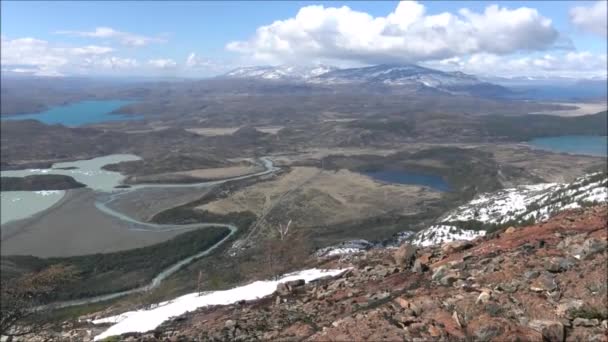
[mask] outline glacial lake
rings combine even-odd
[[[101,169],[105,165],[126,161],[139,160],[138,156],[126,154],[117,154],[85,160],[80,160],[69,162],[56,163],[49,169],[8,170],[0,172],[1,177],[23,177],[31,175],[54,174],[70,176],[79,182],[96,191],[105,192],[117,191],[116,186],[121,184],[125,177],[117,172],[108,171]],[[0,193],[1,203],[1,215],[0,224],[15,220],[26,218],[49,208],[59,201],[64,195],[66,191],[4,191]]]
[[[557,152],[605,157],[608,156],[608,136],[556,136],[554,137],[535,138],[528,142],[529,145],[541,149]]]
[[[450,190],[449,184],[439,176],[429,175],[420,173],[400,171],[381,170],[381,171],[362,172],[366,175],[376,180],[388,183],[419,185],[430,187],[435,190],[445,192]]]
[[[27,218],[36,213],[40,212],[49,208],[59,201],[64,195],[65,191],[57,190],[53,191],[20,191],[0,192],[0,225],[10,221]]]
[[[8,115],[2,116],[2,120],[17,120],[34,119],[42,122],[46,124],[60,124],[72,127],[96,123],[111,121],[136,120],[141,118],[138,116],[115,114],[110,114],[115,110],[125,105],[132,103],[134,101],[118,100],[90,100],[60,106],[56,106],[41,112],[28,114]]]

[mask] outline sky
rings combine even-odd
[[[221,74],[237,67],[261,65],[305,65],[328,64],[340,67],[350,67],[388,63],[395,64],[414,63],[443,70],[457,71],[486,76],[528,76],[598,78],[606,78],[607,0],[593,1],[329,1],[324,2],[310,1],[171,1],[71,1],[43,2],[2,0],[1,5],[1,65],[3,73],[49,76],[97,76],[206,77]]]

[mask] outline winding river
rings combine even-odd
[[[60,308],[93,303],[112,299],[135,293],[148,291],[159,286],[162,281],[176,272],[185,265],[196,259],[207,255],[221,245],[233,235],[239,229],[235,225],[223,223],[211,223],[213,222],[182,225],[176,225],[158,224],[140,221],[124,213],[111,208],[109,204],[121,197],[131,192],[146,188],[195,188],[206,187],[243,179],[261,176],[272,173],[278,170],[273,164],[270,159],[264,157],[259,160],[264,170],[256,173],[219,180],[188,184],[140,184],[111,192],[103,192],[98,195],[95,205],[98,210],[106,214],[128,223],[130,230],[146,231],[155,232],[205,228],[214,227],[221,227],[229,229],[230,233],[221,240],[212,246],[196,254],[190,256],[168,267],[155,276],[149,284],[133,289],[86,298],[68,301],[56,302],[40,308]]]

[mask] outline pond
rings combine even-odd
[[[362,173],[376,180],[388,183],[406,184],[427,186],[435,190],[444,192],[446,191],[450,191],[450,186],[443,178],[438,176],[414,172],[387,170],[364,172]]]
[[[567,153],[606,157],[608,154],[608,136],[555,136],[551,137],[535,138],[528,142],[529,145],[540,149]]]
[[[28,114],[8,115],[2,116],[2,120],[19,120],[34,119],[42,122],[46,124],[60,124],[72,127],[96,123],[111,121],[136,120],[142,118],[138,116],[117,114],[112,114],[113,111],[132,102],[124,100],[90,100],[60,106],[56,106],[41,112]]]

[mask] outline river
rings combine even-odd
[[[129,290],[76,300],[59,302],[50,304],[52,308],[58,308],[86,304],[108,300],[134,293],[147,291],[159,286],[163,280],[176,272],[185,265],[196,259],[208,254],[231,237],[239,229],[234,224],[216,223],[211,222],[183,225],[176,225],[158,224],[140,221],[124,213],[111,208],[109,204],[121,197],[131,192],[146,188],[170,188],[177,187],[181,188],[188,187],[194,188],[205,187],[243,179],[265,175],[278,170],[269,158],[261,158],[260,162],[264,166],[264,170],[256,173],[215,181],[190,184],[138,184],[128,188],[114,188],[120,178],[108,171],[101,173],[90,172],[93,167],[101,170],[103,162],[114,161],[120,159],[134,160],[138,156],[128,155],[117,156],[108,156],[97,159],[62,164],[61,167],[76,167],[76,169],[67,170],[63,169],[52,169],[44,170],[47,174],[71,172],[77,172],[80,176],[78,180],[88,185],[92,183],[96,175],[103,175],[104,182],[93,184],[99,192],[95,205],[97,209],[106,214],[130,224],[128,229],[133,230],[156,232],[163,231],[194,229],[214,227],[223,227],[229,229],[230,233],[216,244],[196,254],[188,257],[168,267],[162,271],[147,285]],[[23,170],[10,172],[11,176],[22,176],[41,171]]]

